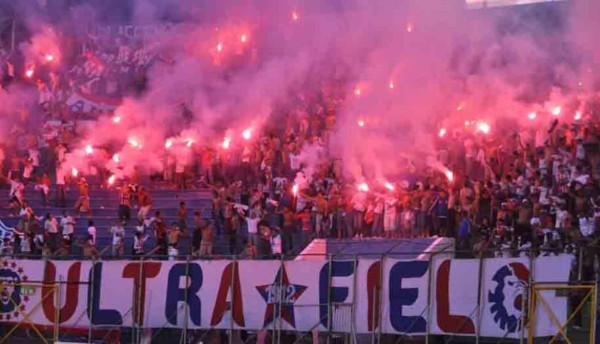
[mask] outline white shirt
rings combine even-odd
[[[20,200],[24,199],[23,198],[23,193],[24,185],[21,183],[16,181],[12,181],[11,179],[10,183],[11,187],[10,192],[10,197],[15,197]]]
[[[36,149],[29,149],[29,158],[31,159],[32,165],[36,167],[39,166],[40,152]]]
[[[95,245],[96,243],[96,238],[97,230],[95,226],[90,226],[87,231],[88,233],[92,238],[92,244]]]
[[[134,238],[134,248],[133,246],[134,253],[141,253],[143,252],[144,238],[138,238],[137,234]]]
[[[21,208],[21,210],[19,212],[19,216],[21,217],[25,215],[30,216],[34,214],[33,209],[32,211],[31,207],[27,207],[25,208]]]
[[[113,226],[112,228],[111,226],[112,239],[112,243],[113,245],[117,245],[121,243],[123,239],[124,233],[124,228],[121,226]]]
[[[550,191],[547,187],[543,186],[540,186],[539,189],[540,193],[539,198],[539,203],[543,205],[547,205],[550,204],[549,191]]]
[[[271,237],[270,240],[272,252],[274,254],[280,254],[282,253],[281,238],[279,234],[276,235]]]
[[[563,228],[568,217],[568,211],[559,209],[559,210],[556,211],[556,218],[555,227],[558,228]]]
[[[61,220],[60,225],[62,228],[63,235],[68,235],[73,234],[75,221],[74,220],[71,216],[66,216],[68,217],[63,217]]]
[[[595,229],[595,222],[593,218],[588,218],[590,219],[583,217],[579,219],[579,229],[583,236],[588,237],[592,235],[594,233]]]
[[[396,206],[397,202],[397,199],[393,197],[388,197],[390,198],[386,198],[385,205],[385,216],[392,216],[396,215],[397,210]]]
[[[252,218],[247,217],[246,220],[249,234],[256,234],[257,232],[258,225],[259,219],[257,218],[252,219]]]
[[[44,225],[45,230],[49,233],[58,233],[58,226],[57,222],[55,218],[50,219],[52,220],[46,220],[46,221]]]

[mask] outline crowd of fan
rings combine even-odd
[[[121,255],[124,232],[133,204],[139,206],[133,254],[145,254],[144,241],[148,235],[156,237],[156,253],[167,254],[176,248],[180,234],[192,237],[193,254],[212,256],[212,235],[225,236],[229,245],[224,254],[237,254],[240,237],[247,243],[244,253],[247,257],[296,254],[315,237],[360,238],[370,237],[413,238],[439,236],[456,238],[457,248],[465,256],[481,255],[515,256],[521,250],[544,254],[559,254],[584,248],[595,253],[598,194],[598,123],[593,111],[578,121],[553,122],[544,127],[518,129],[510,135],[497,136],[473,132],[460,128],[437,138],[437,161],[454,173],[450,180],[440,169],[420,165],[415,161],[411,176],[388,185],[372,185],[367,189],[356,189],[359,181],[345,178],[342,161],[329,156],[327,142],[335,126],[336,112],[344,102],[345,82],[338,80],[330,81],[327,87],[315,87],[291,93],[288,102],[277,106],[277,123],[268,124],[254,138],[230,149],[194,146],[194,159],[186,166],[166,157],[163,171],[152,178],[170,181],[177,188],[210,188],[214,191],[212,217],[209,222],[196,212],[190,227],[185,205],[176,224],[165,223],[160,213],[152,213],[150,196],[137,184],[138,176],[130,176],[119,188],[119,223],[110,230],[114,233],[113,254]],[[9,205],[21,219],[16,229],[21,239],[16,251],[54,254],[69,249],[73,242],[74,222],[67,211],[59,221],[50,214],[41,219],[26,203],[24,188],[34,188],[40,193],[44,205],[67,207],[64,189],[77,185],[80,193],[74,211],[90,217],[88,236],[83,242],[84,251],[93,256],[97,230],[92,221],[89,188],[85,179],[72,176],[62,168],[66,152],[80,140],[68,125],[46,125],[36,132],[31,129],[31,116],[23,116],[3,146],[0,162],[10,188]],[[45,112],[61,111],[56,102],[61,97],[45,95],[41,104]],[[310,165],[303,157],[308,150],[311,156]],[[40,87],[41,95],[50,90],[46,87]]]

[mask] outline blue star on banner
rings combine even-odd
[[[294,305],[295,301],[303,294],[307,287],[302,285],[290,284],[285,267],[281,267],[278,272],[273,283],[269,285],[256,286],[256,288],[267,304],[264,319],[264,327],[267,327],[275,319],[279,316],[279,311],[281,308],[281,318],[293,327],[295,328]],[[279,307],[279,301],[281,297],[281,307]]]

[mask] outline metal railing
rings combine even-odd
[[[248,343],[258,341],[258,337],[270,337],[271,343],[284,343],[288,341],[284,335],[295,334],[295,339],[292,343],[300,343],[310,336],[314,336],[317,331],[329,344],[334,337],[342,335],[347,339],[343,342],[355,343],[358,341],[355,327],[354,314],[356,310],[356,292],[353,292],[353,299],[347,302],[339,303],[331,301],[331,288],[325,304],[303,305],[305,307],[328,307],[327,319],[321,318],[310,331],[304,331],[296,333],[284,329],[282,325],[281,308],[284,297],[283,288],[278,288],[279,293],[276,298],[277,305],[279,309],[277,318],[273,320],[271,325],[250,335],[241,342]],[[187,292],[185,302],[177,308],[176,315],[180,310],[185,312],[183,327],[178,329],[164,327],[152,329],[151,339],[158,340],[167,334],[173,343],[173,333],[178,333],[178,343],[190,343],[192,339],[196,341],[201,341],[216,333],[226,333],[228,343],[234,343],[242,330],[238,330],[234,326],[233,312],[230,312],[230,328],[225,330],[218,330],[213,327],[206,329],[190,329],[188,323],[189,319],[187,303]],[[90,319],[85,337],[88,343],[92,343],[96,338],[107,339],[113,333],[118,333],[124,338],[128,338],[131,343],[140,343],[147,328],[137,323],[136,319],[140,310],[141,282],[134,289],[131,306],[125,315],[133,318],[134,327],[110,327],[99,328],[93,325],[92,319]],[[378,259],[381,267],[386,258],[392,257],[396,259],[408,258],[413,260],[416,255],[423,255],[422,251],[390,255],[370,253],[361,254],[321,255],[312,254],[308,255],[281,256],[276,259],[283,266],[284,262],[303,256],[319,257],[330,264],[334,261],[354,259],[355,269],[358,263],[358,258],[369,258]],[[385,337],[387,342],[402,343],[410,339],[416,339],[406,331],[402,334],[392,335],[382,333],[383,306],[380,306],[377,312],[373,312],[374,322],[379,324],[368,334],[370,343],[382,343]],[[480,328],[476,329],[475,337],[470,338],[468,342],[477,344],[487,342],[501,343],[510,342],[535,342],[535,338],[529,338],[524,330],[532,319],[526,319],[524,311],[520,320],[522,331],[519,339],[508,339],[508,330],[502,338],[486,338],[480,337]],[[432,274],[429,274],[427,305],[419,312],[420,316],[425,318],[427,323],[427,330],[425,335],[418,335],[419,341],[430,343],[435,336],[431,334],[432,312],[431,306],[433,302],[431,298]],[[189,278],[189,264],[203,258],[191,256],[172,257],[161,255],[150,254],[144,256],[126,257],[134,259],[140,262],[140,274],[144,272],[143,265],[145,261],[161,259],[185,262],[187,267],[185,277]],[[51,339],[58,340],[69,337],[73,332],[82,333],[81,326],[75,331],[71,328],[61,327],[58,314],[56,322],[52,327]],[[478,278],[478,287],[477,306],[469,314],[468,318],[476,317],[480,321],[484,296],[482,292],[482,270],[480,267]],[[583,280],[582,269],[580,264],[573,280],[569,281],[556,281],[565,284],[577,286],[597,286],[597,280]],[[458,254],[463,255],[471,252],[457,251],[446,248],[440,251],[425,253],[429,266],[433,266],[432,262],[438,256],[442,254],[453,256]],[[58,279],[51,286],[55,291],[56,304],[60,305],[60,295],[64,294],[64,288],[68,286],[68,282]],[[333,314],[342,311],[348,314],[349,323],[338,324],[333,321]],[[443,343],[462,343],[464,338],[454,334],[443,337]],[[534,268],[533,262],[537,251],[530,250],[526,251],[515,251],[515,253],[526,252],[529,258],[529,268],[532,272]],[[379,298],[378,303],[382,304],[383,293],[381,280],[379,284],[375,287],[374,298]],[[533,272],[529,277],[528,293],[533,296],[534,288],[538,283],[532,278]],[[496,251],[483,251],[477,258],[481,267],[487,256]],[[236,256],[222,256],[218,259],[226,259],[235,263],[241,260]],[[91,279],[77,282],[86,285],[92,285],[94,274],[90,274]],[[590,320],[590,341],[595,335],[593,329],[593,316]],[[326,330],[315,331],[324,319],[327,325]],[[9,258],[31,259],[31,256],[15,255]],[[358,282],[358,273],[353,273],[353,280],[354,287]],[[332,285],[331,268],[328,277],[328,285]],[[231,278],[230,292],[233,293],[234,278]],[[92,258],[93,266],[102,259]],[[583,250],[580,250],[579,261],[583,261]],[[32,281],[28,283],[37,283],[41,286],[44,281]],[[0,343],[6,342],[6,338],[0,337]],[[41,334],[49,333],[49,331],[35,331]],[[93,306],[89,297],[88,309]],[[77,319],[81,320],[85,314],[80,314]],[[263,258],[275,260],[273,256]],[[595,288],[593,302],[596,302]],[[465,321],[459,328],[467,325]],[[36,328],[35,324],[26,325]],[[279,286],[284,283],[280,279]],[[531,310],[533,305],[528,305]],[[415,327],[415,322],[410,327]],[[18,333],[13,331],[11,335]]]

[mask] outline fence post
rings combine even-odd
[[[356,309],[357,291],[357,287],[358,283],[357,278],[358,270],[358,258],[356,254],[355,253],[354,260],[354,267],[353,290],[353,296],[351,312],[351,329],[352,343],[357,343],[356,336]]]
[[[88,344],[91,344],[92,340],[93,315],[92,301],[94,297],[94,280],[96,259],[94,256],[92,259],[91,276],[91,280],[89,277],[88,280],[88,288],[92,288],[89,292],[90,297],[88,301],[88,309],[87,309],[89,316],[88,315],[89,320],[88,333]]]
[[[482,323],[481,318],[481,308],[483,303],[482,298],[484,294],[482,291],[483,285],[482,281],[483,277],[483,271],[484,265],[483,252],[479,252],[478,277],[478,288],[477,293],[478,291],[476,310],[477,327],[476,332],[476,344],[479,344],[480,337],[481,323]]]
[[[529,254],[529,285],[527,289],[528,295],[527,294],[528,302],[528,322],[529,320],[528,329],[529,327],[528,336],[528,343],[532,343],[533,341],[535,329],[536,303],[536,292],[533,278],[534,274],[534,253],[533,249],[530,249]],[[522,344],[525,335],[524,330],[525,324],[523,324],[522,332],[521,337],[522,337],[521,342]]]
[[[581,282],[582,280],[582,271],[583,253],[583,248],[581,247],[579,248],[578,257],[578,281]]]
[[[379,319],[378,324],[378,343],[382,343],[381,342],[383,323],[383,292],[384,288],[383,284],[384,268],[384,255],[381,255],[380,260],[380,265],[379,284],[380,288],[379,295],[379,310],[378,315]]]
[[[597,317],[596,313],[597,315],[598,285],[598,276],[596,276],[594,287],[594,292],[592,296],[592,301],[590,307],[591,316],[590,317],[590,323],[591,330],[590,339],[590,343],[596,343],[596,327],[598,322]]]
[[[143,275],[144,267],[143,269],[144,263],[144,259],[143,255],[140,259],[140,267],[139,271],[138,282],[135,286],[136,290],[135,291],[133,303],[133,313],[134,335],[132,339],[133,343],[139,343],[141,340],[142,325],[140,321],[137,320],[144,316],[140,314],[141,308],[140,304],[142,297],[141,281],[144,277]]]
[[[187,336],[189,317],[189,310],[188,297],[190,281],[189,272],[189,266],[190,262],[189,259],[189,255],[187,255],[186,258],[186,263],[185,284],[186,292],[184,295],[184,305],[185,309],[184,320],[184,326],[182,336],[182,340],[183,338],[182,344],[186,344],[187,342]]]
[[[234,304],[235,306],[234,297],[234,285],[235,271],[237,264],[237,258],[234,254],[233,258],[233,262],[232,265],[230,283],[230,298],[231,302],[230,321],[230,323],[229,344],[233,344],[234,324]]]
[[[59,333],[60,316],[61,302],[61,292],[62,280],[62,276],[59,275],[58,278],[59,281],[57,286],[55,281],[55,285],[54,290],[56,294],[56,298],[55,319],[55,326],[54,341],[58,343]],[[42,281],[43,285],[45,282]]]
[[[429,344],[429,339],[431,330],[430,326],[431,322],[431,313],[432,295],[433,273],[433,260],[436,252],[432,252],[429,257],[429,266],[428,287],[427,296],[428,300],[427,305],[427,322],[425,342],[427,344]]]
[[[379,297],[380,289],[382,288],[378,287],[375,287],[375,291],[377,291],[373,293],[373,296],[371,301],[373,305],[375,305]],[[376,313],[374,308],[371,315],[371,325],[372,323],[375,327],[377,314]],[[377,330],[373,327],[371,331],[371,344],[375,344],[375,332]],[[380,264],[380,268],[381,270],[381,266]]]
[[[330,254],[328,264],[329,264],[328,275],[328,286],[327,307],[328,311],[327,316],[327,344],[330,344],[331,333],[332,323],[333,313],[332,315],[333,310],[332,307],[331,298],[332,272],[333,266],[332,264],[333,256],[334,255]]]
[[[274,319],[277,325],[275,326],[277,331],[276,333],[276,337],[273,342],[276,343],[280,343],[281,339],[282,319],[281,320],[282,312],[282,302],[284,294],[283,287],[283,282],[284,256],[283,253],[280,257],[280,271],[278,285],[278,306],[277,304],[278,310],[278,315],[276,319]]]

